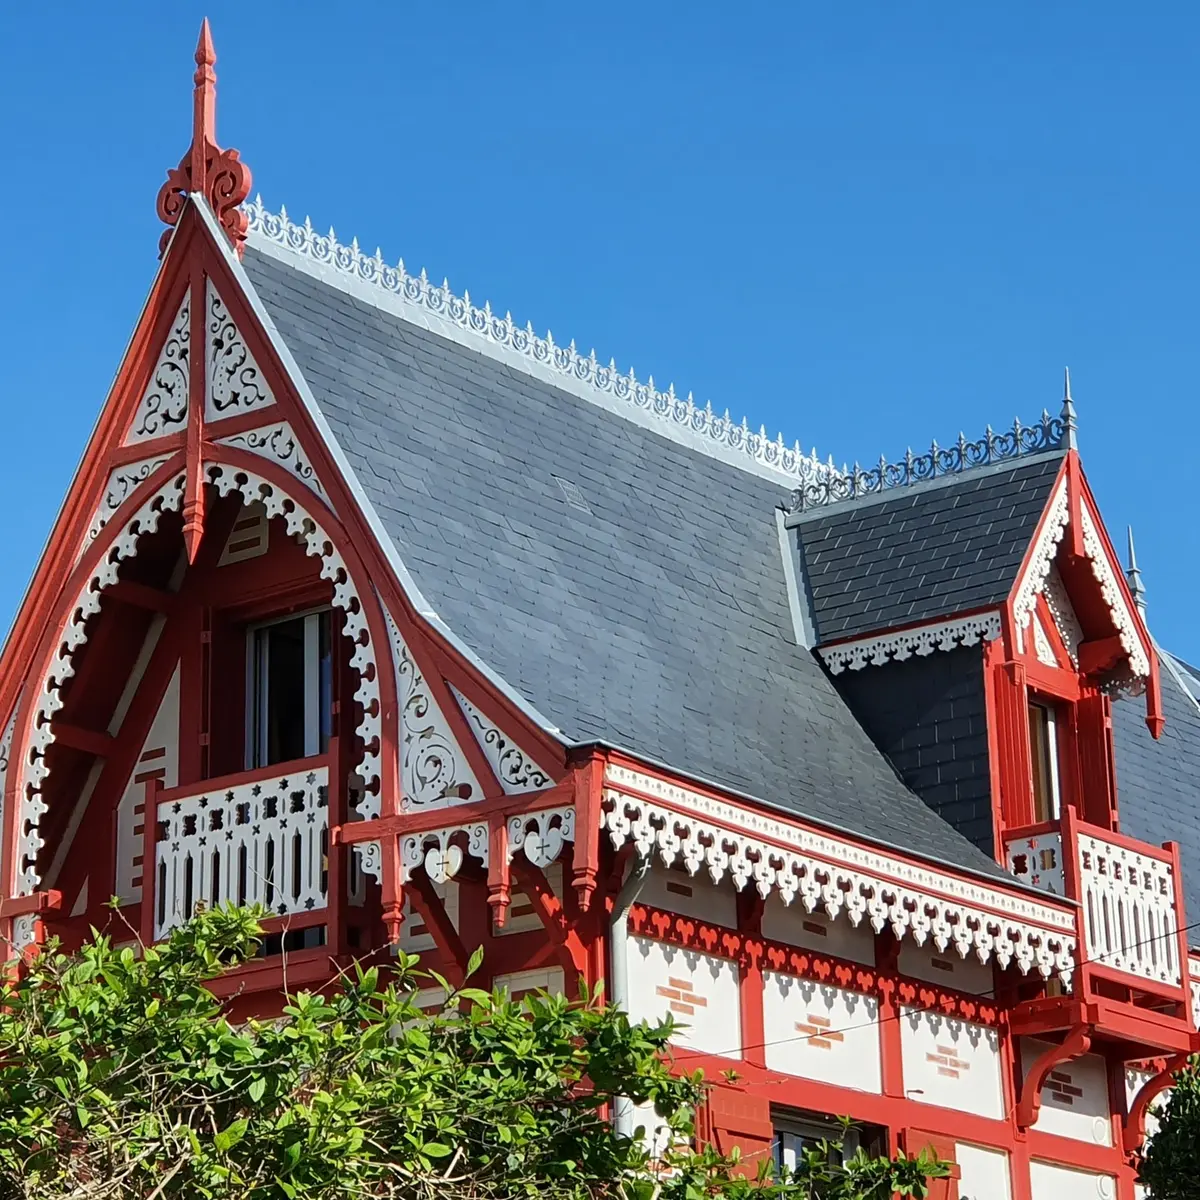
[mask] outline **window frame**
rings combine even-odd
[[[1060,735],[1061,714],[1059,705],[1052,698],[1037,694],[1027,696],[1027,724],[1030,752],[1030,772],[1032,815],[1035,824],[1057,821],[1062,818],[1063,798],[1063,775],[1061,757],[1062,739]],[[1034,736],[1035,712],[1041,714],[1040,727],[1044,732],[1044,740]],[[1040,794],[1039,783],[1044,773],[1045,779],[1045,811],[1040,811]]]
[[[304,704],[303,759],[315,757],[325,752],[332,737],[334,696],[334,645],[336,636],[331,605],[318,605],[250,622],[245,627],[245,704],[244,769],[248,771],[282,764],[266,761],[269,736],[268,720],[270,697],[268,655],[261,653],[262,634],[273,627],[302,621],[304,642]],[[328,665],[328,693],[323,696],[321,665],[321,617],[325,619]],[[326,706],[327,728],[324,732],[326,745],[322,746],[322,700]]]

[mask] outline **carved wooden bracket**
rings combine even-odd
[[[1144,1083],[1135,1097],[1122,1125],[1122,1143],[1126,1156],[1135,1156],[1144,1142],[1146,1119],[1150,1104],[1165,1090],[1170,1087],[1176,1072],[1186,1065],[1188,1057],[1185,1053],[1168,1058],[1163,1069]]]
[[[1016,1123],[1019,1129],[1026,1130],[1035,1124],[1041,1101],[1041,1088],[1050,1071],[1057,1065],[1085,1054],[1090,1049],[1091,1039],[1083,1024],[1072,1029],[1061,1044],[1052,1046],[1036,1059],[1022,1084],[1015,1114]]]

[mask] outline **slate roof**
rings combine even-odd
[[[840,640],[996,605],[1006,598],[1048,498],[1064,452],[1052,451],[1006,466],[977,469],[946,479],[889,492],[877,499],[857,500],[803,514],[796,519],[818,644]]]
[[[1185,902],[1189,922],[1200,921],[1200,707],[1194,697],[1200,698],[1200,679],[1194,669],[1160,650],[1160,670],[1165,729],[1157,743],[1146,728],[1144,700],[1136,697],[1119,699],[1113,706],[1113,718],[1118,804],[1121,832],[1156,845],[1169,840],[1179,841],[1184,868],[1183,875]],[[1189,932],[1189,944],[1200,945],[1200,929]]]
[[[478,656],[575,742],[603,741],[703,780],[847,831],[996,877],[1004,872],[909,792],[849,712],[810,650],[795,645],[775,510],[787,504],[789,489],[693,449],[350,295],[249,245],[244,267],[410,573],[439,615]]]

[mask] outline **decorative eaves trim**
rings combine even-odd
[[[218,439],[218,444],[229,445],[277,462],[282,465],[297,479],[317,495],[332,509],[331,501],[288,422],[281,421]]]
[[[1067,481],[1064,476],[1059,481],[1048,505],[1046,516],[1039,531],[1027,569],[1019,584],[1013,604],[1013,611],[1018,649],[1024,650],[1024,635],[1038,595],[1044,588],[1069,520]]]
[[[296,265],[340,290],[559,387],[667,437],[759,475],[793,487],[840,474],[831,464],[819,462],[814,451],[805,455],[798,442],[787,447],[781,434],[771,440],[763,426],[756,432],[746,423],[715,412],[710,404],[697,406],[691,396],[679,397],[672,386],[661,392],[650,378],[642,384],[631,371],[622,375],[613,361],[605,366],[594,354],[580,355],[573,342],[560,346],[549,333],[539,337],[530,325],[518,326],[508,314],[499,317],[486,303],[481,309],[472,303],[468,293],[458,296],[446,284],[433,285],[424,272],[412,276],[401,262],[388,266],[378,251],[372,256],[362,253],[355,239],[349,246],[338,242],[332,230],[328,235],[318,234],[307,219],[302,226],[291,221],[282,207],[278,214],[267,212],[259,198],[245,205],[251,246]]]
[[[80,556],[86,550],[125,501],[160,467],[167,461],[169,455],[161,454],[118,466],[110,472],[104,496],[99,504],[80,551]]]
[[[856,926],[865,916],[877,933],[889,925],[898,939],[909,935],[920,946],[929,938],[941,951],[952,945],[963,959],[973,950],[980,962],[996,961],[1002,968],[1014,962],[1024,974],[1035,968],[1044,978],[1056,974],[1069,986],[1077,951],[1075,914],[1072,908],[1006,892],[736,806],[619,765],[609,764],[605,773],[601,821],[615,848],[632,841],[643,856],[657,851],[665,866],[680,862],[693,875],[704,865],[715,884],[729,876],[740,891],[751,878],[763,898],[776,890],[787,905],[798,896],[808,912],[820,907],[833,919],[845,915]]]
[[[838,674],[847,669],[860,670],[868,665],[882,665],[891,661],[903,661],[914,655],[926,656],[938,651],[948,651],[997,638],[1001,631],[1000,613],[992,611],[948,620],[819,648],[818,652],[832,674]]]
[[[1132,610],[1125,600],[1125,596],[1109,558],[1103,546],[1099,532],[1086,504],[1081,504],[1080,509],[1083,545],[1124,649],[1128,656],[1130,670],[1135,677],[1144,678],[1150,674],[1150,661],[1139,634],[1139,625]]]
[[[544,771],[508,736],[452,685],[448,685],[462,711],[473,734],[506,795],[521,794],[545,789],[553,785],[555,781]]]

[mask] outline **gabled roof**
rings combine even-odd
[[[1180,844],[1183,865],[1184,898],[1190,922],[1200,920],[1200,672],[1160,649],[1159,654],[1162,699],[1165,728],[1157,741],[1146,728],[1143,705],[1135,698],[1121,698],[1112,705],[1118,798],[1121,832],[1155,845],[1172,839]],[[1188,942],[1200,946],[1200,931],[1191,931]]]
[[[818,644],[1000,605],[1007,598],[1062,463],[1065,447],[1003,465],[975,469],[956,475],[800,513],[791,519],[801,548]]]
[[[422,326],[431,324],[352,295],[344,274],[321,269],[253,232],[243,266],[352,469],[426,601],[473,652],[575,743],[603,741],[693,777],[878,841],[993,875],[1000,869],[907,790],[849,712],[809,649],[796,644],[777,518],[791,495],[787,476],[713,452],[556,384],[504,356]]]

